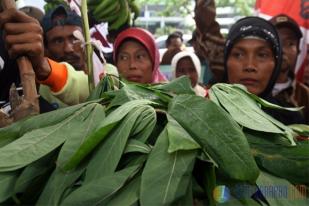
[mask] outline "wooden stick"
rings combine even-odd
[[[31,63],[27,57],[23,56],[17,59],[17,63],[19,68],[19,72],[22,86],[23,88],[24,100],[25,100],[32,105],[32,110],[34,110],[30,113],[36,112],[34,113],[39,113],[38,93],[37,92],[35,80],[35,74]],[[16,8],[15,1],[16,0],[1,0],[1,5],[3,10],[9,9],[12,8]]]

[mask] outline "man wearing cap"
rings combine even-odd
[[[82,21],[80,16],[66,8],[63,4],[59,6],[47,13],[43,18],[41,22],[44,34],[45,55],[49,58],[49,64],[53,65],[58,68],[51,71],[51,73],[48,78],[41,82],[40,93],[44,98],[56,108],[60,108],[82,102],[88,97],[88,79],[85,58],[85,54],[81,44],[81,40],[76,36],[76,32],[82,35]],[[72,95],[72,92],[76,92],[77,95],[80,90],[83,95],[81,96]],[[57,62],[62,62],[59,67]]]
[[[44,34],[44,38],[45,50],[46,56],[56,61],[61,62],[66,62],[72,65],[75,69],[80,71],[82,70],[86,72],[85,53],[81,45],[81,41],[76,37],[75,32],[79,32],[82,33],[82,22],[81,17],[74,12],[67,9],[62,5],[60,5],[54,9],[46,14],[43,18],[41,22]]]
[[[306,121],[306,123],[309,123],[309,119],[308,115],[309,113],[308,109],[309,89],[303,84],[295,80],[295,70],[298,54],[300,53],[300,49],[299,45],[302,37],[302,33],[297,23],[290,17],[284,14],[280,14],[273,17],[270,21],[276,28],[278,32],[280,40],[282,44],[283,52],[283,61],[280,74],[272,92],[274,97],[281,102],[289,103],[285,106],[304,106],[305,108],[303,111]]]

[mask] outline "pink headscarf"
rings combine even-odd
[[[129,39],[127,38],[132,38],[144,45],[150,55],[151,59],[152,59],[153,65],[152,83],[156,83],[163,82],[167,81],[166,77],[160,72],[159,68],[160,62],[159,51],[155,43],[155,41],[153,35],[148,31],[141,28],[137,28],[133,27],[125,30],[120,33],[117,37],[114,43],[114,52],[113,54],[114,62],[116,62],[117,55],[119,48],[124,40]]]

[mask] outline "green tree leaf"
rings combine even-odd
[[[286,180],[281,178],[277,177],[265,172],[261,172],[259,178],[258,178],[256,183],[264,197],[265,197],[269,204],[269,205],[276,206],[294,206],[298,205],[300,206],[309,205],[309,200],[307,196],[306,198],[305,189],[301,192],[293,185]]]
[[[227,110],[236,122],[247,128],[258,131],[274,133],[279,133],[284,134],[287,139],[291,142],[291,145],[295,145],[294,137],[294,133],[291,129],[269,115],[267,114],[261,109],[259,104],[247,93],[242,91],[240,85],[233,85],[220,83],[212,86],[211,90],[212,89],[223,108]]]
[[[152,151],[149,156],[142,174],[141,191],[140,197],[141,205],[167,205],[171,204],[176,200],[185,196],[191,179],[192,171],[196,154],[196,150],[192,151],[177,151],[171,154],[168,153],[168,134],[166,129],[164,129],[158,138],[154,147]]]
[[[19,174],[20,174],[20,171],[13,171],[11,172],[1,172],[0,175],[0,186],[1,184],[0,191],[0,203],[4,202],[7,199],[12,195],[14,194],[14,186]]]
[[[102,177],[113,174],[115,171],[123,153],[132,129],[138,117],[145,109],[149,109],[149,106],[141,106],[130,111],[128,114],[121,122],[109,135],[102,143],[98,149],[92,157],[87,169],[85,180],[86,184],[88,182],[94,181],[99,178]]]
[[[92,132],[96,130],[101,121],[105,119],[105,110],[103,106],[99,104],[94,104],[91,113],[86,117],[85,118],[84,122],[79,127],[83,129],[77,133],[71,133],[71,134],[66,140],[64,144],[61,148],[57,161],[57,166],[62,168],[64,165],[68,160],[80,146],[80,145],[84,143],[86,139]]]
[[[117,193],[120,189],[124,187],[127,182],[141,169],[141,165],[136,165],[131,167],[124,169],[113,174],[102,177],[83,185],[79,188],[66,197],[62,203],[64,205],[82,205],[80,206],[89,205],[103,205],[111,199],[115,193]]]
[[[147,154],[151,152],[151,147],[140,141],[135,139],[129,139],[129,141],[127,143],[124,153],[137,152],[143,153]]]
[[[0,148],[5,145],[24,135],[24,134],[33,130],[53,125],[62,121],[83,107],[91,103],[89,102],[87,103],[81,104],[61,109],[46,113],[34,116],[17,122],[7,127],[1,128],[0,129]]]
[[[168,121],[167,128],[169,144],[168,152],[171,153],[172,153],[179,150],[192,150],[201,148],[200,146],[188,133],[174,118],[169,115],[167,115]]]
[[[39,159],[54,150],[58,147],[71,135],[79,135],[84,130],[81,126],[93,108],[93,104],[90,104],[75,112],[75,113],[64,120],[54,125],[39,129],[37,129],[25,134],[25,135],[13,142],[5,146],[0,149],[0,171],[10,171],[18,169],[23,167]]]
[[[295,146],[288,146],[280,144],[275,144],[272,138],[268,137],[270,134],[257,133],[247,131],[246,135],[250,144],[251,150],[254,157],[259,167],[262,168],[270,173],[282,178],[286,179],[295,184],[309,184],[309,144],[299,144]]]
[[[143,105],[155,104],[154,102],[147,100],[133,100],[121,106],[108,115],[100,124],[98,127],[99,129],[92,133],[86,140],[77,150],[64,167],[65,170],[69,170],[75,168],[80,162],[82,160],[102,141],[119,122],[132,110],[139,107]]]
[[[141,181],[141,176],[137,176],[132,180],[125,186],[119,190],[120,191],[116,193],[110,201],[106,203],[106,205],[111,206],[131,205],[138,202],[139,196],[140,187]]]
[[[220,170],[226,174],[230,178],[237,180],[254,182],[258,176],[259,171],[254,159],[250,153],[249,145],[244,134],[241,130],[239,126],[226,112],[211,101],[204,98],[192,95],[179,95],[173,99],[169,106],[168,113],[189,133],[202,148],[204,152],[208,154],[218,165]]]

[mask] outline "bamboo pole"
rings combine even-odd
[[[81,14],[83,22],[83,32],[85,37],[86,47],[87,62],[88,76],[89,93],[91,93],[95,87],[94,81],[93,66],[93,60],[92,58],[93,54],[93,50],[92,46],[90,42],[91,41],[90,34],[89,24],[88,17],[87,0],[82,0],[81,3],[82,3],[81,8]]]

